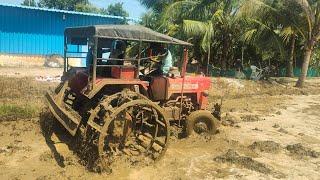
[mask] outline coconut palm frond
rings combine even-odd
[[[166,34],[170,36],[174,36],[178,32],[180,31],[180,26],[176,24],[170,24],[167,29],[167,33]]]
[[[262,12],[265,11],[271,11],[274,13],[278,12],[276,11],[278,10],[274,8],[266,3],[262,0],[247,0],[243,2],[240,7],[239,10],[238,16],[242,16],[247,17],[245,16],[251,17],[263,14]]]
[[[186,1],[178,1],[174,3],[173,3],[166,8],[164,13],[163,14],[163,20],[166,21],[174,19],[178,19],[177,17],[181,16],[184,17],[188,17],[190,9],[192,9],[199,3],[196,1],[184,0]]]
[[[247,43],[252,44],[254,41],[258,30],[256,29],[252,29],[247,31],[243,34],[243,41]]]
[[[295,34],[295,32],[293,28],[289,26],[290,27],[286,27],[284,28],[280,31],[279,35],[283,38],[284,42],[288,43],[290,40],[291,36]]]
[[[275,45],[271,45],[277,47],[282,57],[285,57],[285,52],[283,44],[283,40],[281,38],[278,34],[279,34],[276,29],[273,29],[266,24],[261,21],[252,18],[248,18],[247,20],[252,23],[258,26],[259,27],[257,31],[256,33],[255,31],[255,38],[256,42],[258,40],[262,42],[266,42],[266,40],[267,40],[273,43]],[[270,41],[271,40],[273,41]]]
[[[315,14],[314,14],[310,5],[308,1],[306,0],[292,0],[294,1],[298,4],[300,5],[303,10],[305,14],[305,17],[308,23],[308,32],[309,32],[308,34],[309,38],[313,36],[312,35],[313,26],[315,22]]]
[[[212,16],[211,20],[214,22],[218,22],[223,23],[224,13],[225,12],[221,9],[220,9],[216,11]]]
[[[198,20],[204,20],[204,21],[208,20],[208,18],[212,16],[212,12],[216,11],[217,7],[217,4],[221,3],[219,1],[221,0],[202,0],[192,9],[190,9],[190,18]]]
[[[214,32],[212,23],[210,21],[206,22],[197,21],[191,20],[184,20],[183,27],[185,33],[190,36],[197,36],[202,38],[201,45],[201,47],[206,53],[209,47],[210,49],[210,46],[212,42]]]
[[[201,46],[205,53],[206,52],[207,52],[210,47],[211,43],[211,38],[210,40],[211,34],[208,32],[206,32],[201,42]]]
[[[192,36],[193,35],[199,36],[204,35],[206,35],[205,34],[210,28],[209,29],[210,24],[206,22],[197,21],[191,20],[184,20],[183,23],[183,27],[185,33]]]
[[[268,25],[257,19],[249,18],[247,20],[252,23],[258,25],[260,29],[260,31],[266,31],[264,30],[273,31],[273,29],[271,29]]]
[[[315,10],[316,12],[315,11],[316,17],[316,22],[317,26],[315,30],[318,30],[318,32],[316,36],[317,41],[320,41],[320,2],[317,2]]]

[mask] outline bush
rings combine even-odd
[[[36,117],[37,113],[37,108],[35,107],[23,105],[7,104],[2,104],[4,105],[0,105],[0,121],[8,120],[12,120],[25,119]]]

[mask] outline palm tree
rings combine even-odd
[[[301,48],[295,48],[303,44],[304,50],[304,55],[301,75],[296,85],[299,87],[303,86],[307,73],[313,50],[320,38],[320,4],[319,0],[242,0],[238,1],[234,0],[173,0],[139,0],[145,6],[151,8],[156,15],[156,21],[161,21],[152,27],[159,31],[178,37],[190,40],[195,44],[195,52],[201,52],[201,56],[206,55],[207,59],[218,59],[222,68],[226,69],[230,60],[238,53],[239,47],[245,46],[256,52],[248,52],[246,53],[254,58],[274,60],[278,57],[287,62],[287,75],[292,76],[293,65],[293,60],[296,53]],[[243,14],[247,16],[243,25]],[[239,38],[243,32],[243,39]],[[247,43],[243,45],[242,40]]]
[[[255,46],[257,50],[261,53],[264,58],[262,59],[271,59],[275,57],[276,53],[274,52],[279,52],[280,58],[285,60],[286,56],[283,40],[279,34],[279,30],[278,30],[274,28],[274,24],[269,21],[264,22],[263,19],[252,19],[247,17],[246,20],[247,26],[246,24],[246,29],[244,33],[242,38],[245,43]]]
[[[148,10],[150,11],[148,11],[142,15],[141,20],[141,24],[145,26],[146,27],[153,29],[157,29],[159,26],[158,18],[159,20],[159,18],[157,14],[152,11]]]
[[[201,40],[200,47],[207,55],[207,63],[209,63],[211,56],[212,49],[213,45],[218,46],[215,50],[215,54],[221,53],[219,60],[221,66],[223,70],[227,69],[228,62],[232,59],[233,40],[236,36],[239,23],[235,15],[237,11],[236,10],[236,6],[238,1],[230,0],[204,1],[195,1],[186,0],[182,1],[178,1],[170,5],[166,10],[163,17],[164,26],[169,27],[175,24],[183,29],[183,33],[192,39],[198,40],[200,38]]]
[[[309,66],[311,57],[315,46],[320,40],[320,2],[316,0],[290,0],[291,2],[296,4],[300,6],[301,10],[299,14],[301,19],[301,24],[302,24],[299,32],[301,32],[301,36],[303,37],[304,47],[304,55],[302,67],[301,72],[299,79],[296,84],[297,87],[303,87],[304,83],[306,79]],[[307,23],[302,23],[305,22]]]
[[[289,44],[290,48],[289,57],[287,61],[287,68],[286,73],[287,77],[294,77],[293,69],[293,65],[295,53],[296,43],[297,36],[297,32],[292,29],[293,28],[289,26],[287,27],[282,29],[281,34],[281,35],[286,43]]]
[[[300,28],[299,30],[299,25],[296,21],[298,18],[297,11],[297,7],[293,4],[288,1],[283,1],[279,9],[279,13],[281,19],[280,21],[282,25],[282,26],[280,34],[284,41],[286,45],[290,46],[289,56],[287,62],[287,76],[290,77],[294,77],[293,70],[293,63],[296,49],[296,45],[298,41],[300,36],[299,34]]]
[[[314,47],[319,42],[320,38],[320,2],[316,0],[302,0],[274,1],[277,2],[281,2],[286,6],[283,6],[282,12],[275,9],[267,4],[265,0],[247,0],[246,2],[254,3],[256,6],[251,6],[254,10],[250,12],[255,12],[255,15],[258,16],[262,14],[261,11],[254,11],[258,7],[264,9],[268,9],[273,11],[283,16],[278,16],[277,22],[279,27],[278,27],[282,33],[278,33],[287,39],[290,37],[291,41],[290,59],[289,64],[291,66],[293,58],[295,44],[296,42],[296,37],[299,36],[301,40],[304,45],[304,55],[301,73],[299,79],[296,84],[297,87],[302,87],[306,78],[310,61]],[[286,12],[291,12],[291,15],[283,14],[283,10]],[[263,14],[268,16],[271,14]],[[283,17],[279,20],[279,17]]]
[[[286,1],[277,1],[255,0],[247,0],[242,4],[239,15],[241,16],[245,16],[246,20],[250,22],[249,27],[254,27],[248,29],[244,35],[244,39],[246,42],[250,42],[254,40],[257,47],[267,49],[274,47],[276,51],[280,52],[280,56],[282,60],[286,61],[287,67],[287,77],[293,77],[293,62],[295,53],[296,41],[298,30],[296,24],[293,20],[296,15],[293,13],[291,5]],[[291,49],[286,53],[287,46]]]
[[[201,44],[200,44],[205,53],[206,51],[207,53],[207,67],[206,72],[208,75],[209,71],[208,66],[210,63],[211,52],[210,52],[212,44],[214,34],[213,25],[211,21],[204,22],[191,20],[184,20],[183,23],[184,21],[183,27],[184,25],[184,31],[190,36],[202,36]]]

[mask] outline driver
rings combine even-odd
[[[153,73],[157,75],[167,75],[172,67],[173,67],[173,60],[172,55],[169,49],[165,48],[163,44],[155,43],[151,43],[149,48],[148,48],[147,52],[149,52],[149,56],[151,61],[156,63],[154,68],[156,68],[156,69]]]
[[[114,42],[115,45],[112,46],[116,46],[111,50],[110,58],[121,59],[125,59],[126,45],[127,44],[123,41],[121,40],[117,40],[115,41]],[[123,65],[124,63],[124,61],[121,61],[117,60],[119,61],[114,60],[113,62],[111,59],[110,64],[115,65]]]

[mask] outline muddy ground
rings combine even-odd
[[[23,69],[15,68],[0,72],[0,179],[104,179],[108,178],[127,179],[278,179],[319,179],[320,171],[320,79],[309,79],[306,88],[298,89],[293,87],[294,79],[274,79],[268,82],[257,82],[220,78],[213,79],[213,87],[210,93],[210,103],[218,102],[223,98],[223,118],[219,129],[219,133],[213,136],[195,136],[183,139],[172,138],[165,156],[154,165],[134,167],[127,165],[117,166],[111,175],[92,172],[82,165],[82,158],[77,155],[77,150],[71,144],[72,139],[60,126],[54,126],[54,131],[43,132],[44,127],[51,118],[42,114],[45,106],[43,95],[46,90],[54,87],[57,83],[37,81],[35,76],[41,76],[48,73],[53,76],[59,75],[62,69],[35,69],[29,70],[30,74]]]

